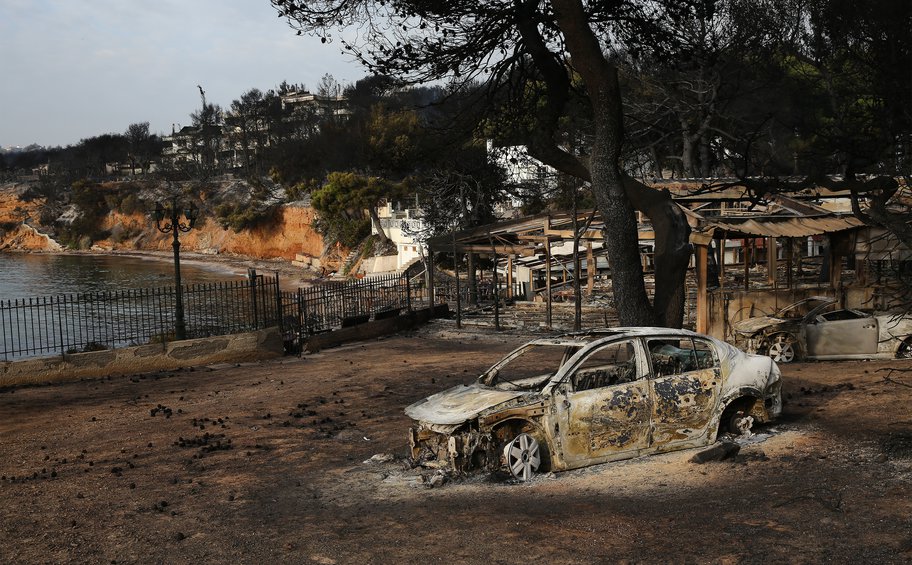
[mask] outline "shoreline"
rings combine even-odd
[[[241,277],[247,277],[249,268],[255,269],[259,274],[278,274],[280,287],[284,290],[295,290],[301,286],[308,286],[314,279],[319,278],[315,274],[303,268],[293,266],[290,261],[283,259],[260,259],[244,256],[207,254],[190,251],[182,251],[180,255],[181,264],[187,264],[202,269],[222,273],[232,274]],[[91,255],[108,254],[173,264],[173,253],[162,251],[130,250],[131,251],[113,250],[109,251],[90,251],[77,253]]]
[[[320,278],[319,274],[301,267],[293,266],[290,261],[283,259],[260,259],[244,256],[220,254],[208,254],[191,251],[181,251],[180,256],[181,263],[204,270],[243,277],[247,276],[249,267],[261,274],[278,274],[280,287],[284,290],[295,290],[303,286],[309,286],[315,280]],[[87,256],[99,256],[103,255],[129,257],[137,259],[173,264],[173,253],[165,251],[141,250],[76,250],[69,249],[60,251],[28,251],[4,250],[3,253],[18,254],[33,254]]]

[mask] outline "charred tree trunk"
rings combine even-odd
[[[478,285],[475,262],[475,254],[470,252],[471,253],[467,253],[467,272],[469,291],[469,303],[474,306],[478,306]]]
[[[636,209],[640,210],[650,218],[655,234],[655,293],[653,301],[656,323],[661,326],[679,328],[683,326],[686,280],[686,274],[692,252],[692,247],[689,241],[691,231],[683,212],[666,190],[659,191],[651,188],[633,179],[628,178],[625,183],[626,193]]]
[[[624,179],[619,166],[621,149],[624,136],[621,98],[617,68],[604,57],[598,41],[588,24],[581,1],[576,0],[554,0],[556,18],[567,40],[566,47],[572,58],[575,68],[583,79],[593,108],[594,133],[589,166],[591,187],[605,226],[605,243],[610,263],[615,306],[621,325],[640,326],[654,325],[657,321],[646,292],[640,258],[636,217],[633,206],[626,193]]]

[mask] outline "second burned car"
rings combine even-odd
[[[855,309],[839,308],[836,299],[823,296],[812,296],[788,305],[771,315],[756,316],[735,322],[733,326],[737,339],[743,341],[748,351],[769,355],[777,364],[803,360],[871,359],[912,358],[912,316],[901,314],[883,314],[877,315]]]
[[[770,358],[747,354],[721,341],[689,331],[660,328],[617,328],[569,334],[532,341],[508,354],[470,385],[459,385],[408,406],[405,413],[416,421],[410,432],[411,455],[417,463],[465,471],[473,468],[506,469],[519,480],[528,480],[536,472],[546,470],[558,471],[647,454],[712,444],[720,431],[738,433],[749,427],[753,421],[766,422],[778,416],[781,410],[780,371]]]

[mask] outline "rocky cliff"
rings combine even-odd
[[[182,249],[207,254],[221,254],[242,255],[257,259],[277,259],[294,260],[297,254],[321,258],[324,265],[335,268],[343,255],[344,250],[325,246],[322,236],[312,228],[315,213],[312,208],[288,203],[280,207],[272,220],[252,229],[235,232],[221,227],[214,217],[203,215],[195,229],[180,236]],[[22,197],[26,187],[22,185],[5,185],[0,188],[0,250],[15,251],[61,251],[63,247],[42,232],[42,228],[34,222],[40,215],[43,199],[25,201]],[[160,233],[148,216],[140,212],[129,214],[113,211],[104,218],[104,229],[111,234],[107,239],[93,242],[93,249],[108,250],[171,251],[172,235]]]

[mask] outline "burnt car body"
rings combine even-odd
[[[417,422],[408,432],[413,458],[419,464],[443,467],[459,472],[475,468],[506,469],[523,481],[539,470],[559,471],[648,454],[713,444],[719,432],[742,430],[753,421],[767,422],[781,412],[780,371],[769,357],[749,355],[721,341],[686,330],[659,328],[617,328],[574,333],[531,341],[507,355],[471,384],[456,386],[407,406],[405,413]]]
[[[837,300],[827,297],[813,296],[789,305],[770,316],[759,316],[736,322],[733,326],[739,341],[744,341],[746,351],[768,355],[778,363],[787,363],[801,359],[820,360],[895,358],[912,358],[912,317],[891,314],[877,315],[853,309],[837,309]]]

